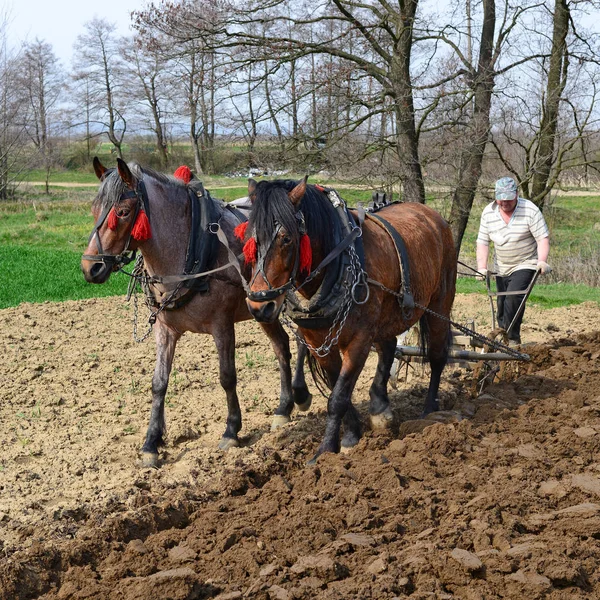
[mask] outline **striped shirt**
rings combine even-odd
[[[518,198],[517,204],[508,224],[504,222],[500,212],[499,207],[495,201],[486,206],[481,217],[480,227],[476,243],[489,246],[491,240],[494,244],[494,271],[502,276],[509,275],[518,269],[536,269],[538,260],[537,253],[537,242],[549,236],[549,231],[541,211],[535,204],[526,199]]]

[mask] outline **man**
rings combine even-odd
[[[537,269],[543,274],[548,273],[552,270],[547,262],[549,251],[549,231],[541,211],[531,201],[518,197],[516,182],[510,177],[503,177],[495,183],[495,201],[486,206],[482,214],[477,242],[477,268],[482,277],[486,278],[490,240],[494,243],[494,267],[498,292],[526,290]],[[513,320],[523,299],[523,295],[498,296],[497,302],[498,308],[497,315],[499,326],[507,330]],[[523,315],[522,311],[509,334],[509,345],[514,346],[521,344],[520,332]]]

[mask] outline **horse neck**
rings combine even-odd
[[[152,179],[145,180],[148,197],[149,217],[152,235],[150,239],[142,243],[139,248],[144,260],[147,271],[152,275],[178,274],[183,272],[191,225],[189,202],[185,188],[170,190],[165,186],[156,184]]]

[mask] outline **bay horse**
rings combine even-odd
[[[226,394],[228,414],[225,431],[218,447],[223,450],[239,445],[238,433],[243,425],[236,387],[234,323],[252,318],[245,302],[246,296],[237,255],[242,246],[233,229],[247,219],[240,211],[214,199],[200,187],[203,193],[198,193],[178,179],[117,159],[117,167],[106,169],[96,156],[93,161],[94,170],[101,183],[92,207],[95,225],[81,261],[82,273],[88,282],[99,284],[107,281],[111,274],[131,260],[129,251],[139,251],[143,259],[143,273],[137,275],[145,287],[146,301],[151,308],[156,347],[156,360],[152,383],[152,405],[148,429],[141,453],[144,466],[158,466],[158,447],[164,445],[165,423],[164,401],[176,345],[185,331],[211,334],[217,347],[220,369],[220,382]],[[304,377],[303,366],[306,351],[299,347],[297,366],[293,381],[291,376],[289,337],[279,322],[261,324],[269,338],[279,362],[281,386],[279,407],[275,410],[272,429],[288,422],[295,404],[301,410],[307,410],[311,400]]]
[[[348,209],[335,191],[307,184],[305,179],[299,182],[287,180],[249,182],[249,193],[253,206],[246,233],[244,252],[254,264],[247,303],[250,311],[258,322],[275,323],[285,305],[284,319],[289,312],[331,391],[328,399],[326,431],[314,459],[324,452],[335,452],[357,445],[362,433],[358,412],[351,402],[352,391],[373,345],[378,353],[376,373],[369,392],[372,427],[390,426],[393,416],[386,391],[397,342],[395,337],[420,320],[422,341],[431,367],[431,375],[424,408],[424,414],[440,409],[437,395],[442,371],[447,361],[451,338],[449,318],[455,294],[457,259],[450,227],[436,211],[420,203],[394,203],[373,214]],[[340,430],[343,422],[344,435],[340,442]]]

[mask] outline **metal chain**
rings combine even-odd
[[[343,300],[336,314],[323,343],[318,347],[313,346],[297,333],[297,328],[291,319],[283,313],[281,317],[283,322],[288,326],[298,341],[310,350],[315,355],[322,358],[328,355],[332,347],[336,345],[343,329],[354,301],[352,294],[353,284],[359,281],[362,276],[367,276],[363,270],[358,257],[352,246],[349,247],[351,262],[347,269],[350,276],[348,285],[345,287]]]
[[[133,338],[137,343],[141,343],[147,339],[150,335],[157,317],[173,299],[183,286],[183,281],[178,284],[165,300],[161,302],[156,310],[152,309],[151,299],[153,299],[153,295],[150,288],[149,277],[145,274],[143,257],[139,255],[131,274],[125,273],[132,278],[127,293],[127,301],[133,296],[133,305],[134,309],[133,322]],[[142,336],[138,336],[138,286],[144,293],[145,304],[150,313],[148,320],[148,329]]]
[[[515,358],[523,360],[527,360],[527,355],[516,351],[509,347],[501,343],[491,339],[468,328],[458,323],[453,321],[449,318],[434,311],[425,306],[415,302],[415,306],[432,315],[440,319],[449,323],[463,333],[469,335],[487,345],[495,349],[506,353]],[[369,278],[368,282],[379,287],[383,290],[395,296],[401,301],[402,294],[388,288],[379,282]]]

